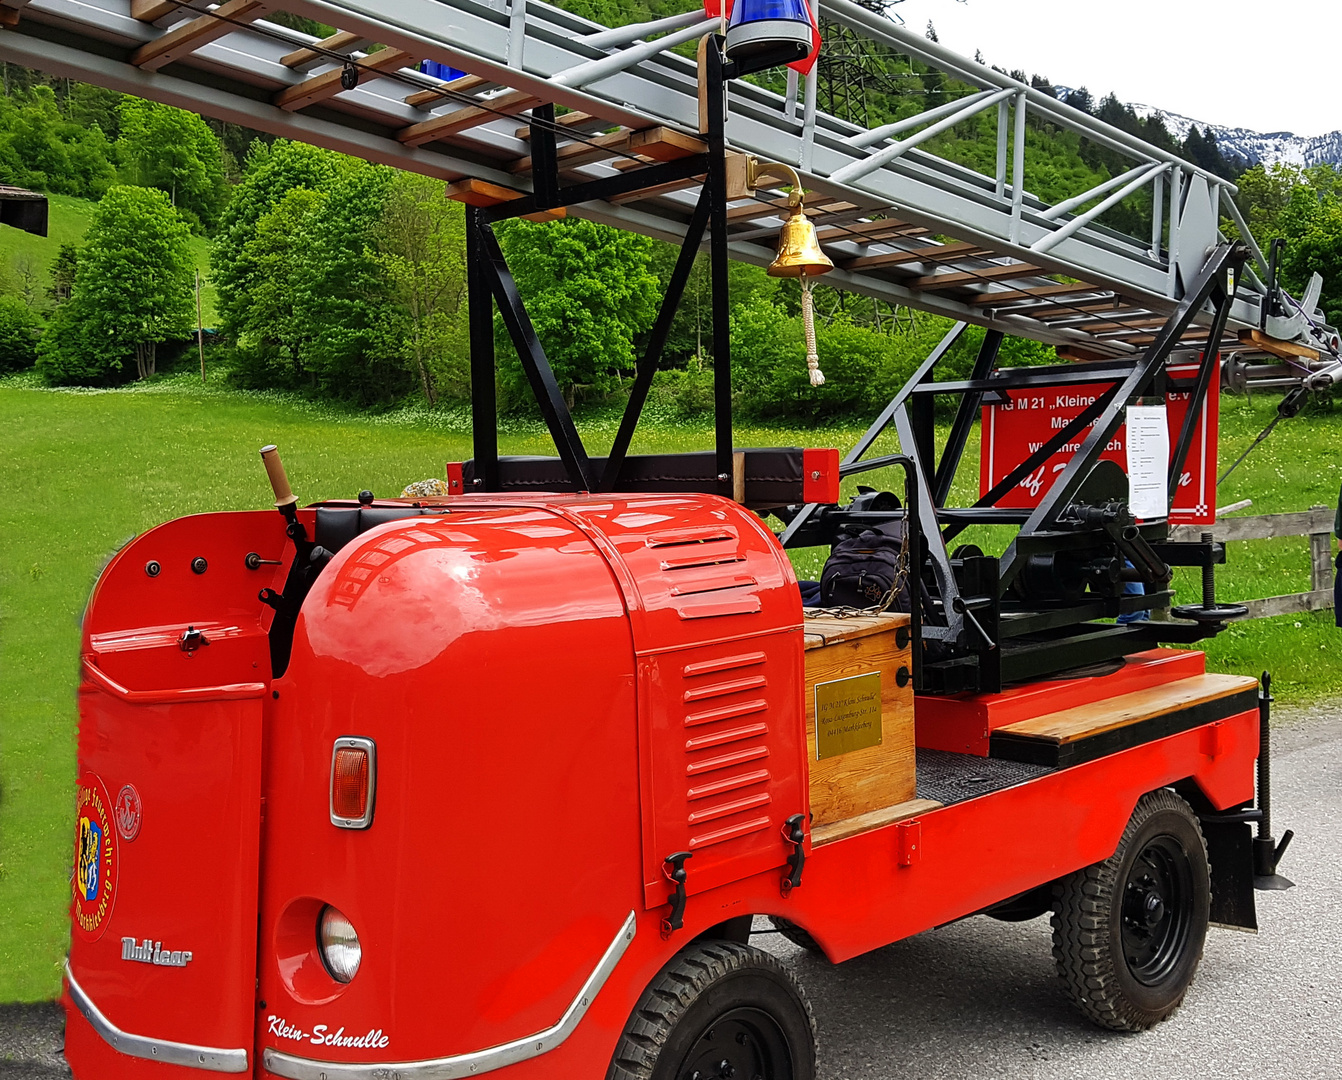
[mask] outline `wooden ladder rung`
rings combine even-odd
[[[447,198],[476,207],[490,207],[525,197],[525,193],[507,188],[480,179],[467,179],[449,184],[445,193]],[[528,221],[551,221],[566,217],[566,208],[560,207],[523,216]]]
[[[468,106],[403,128],[395,135],[398,141],[411,146],[420,146],[491,121],[502,115],[515,115],[539,103],[540,99],[533,92],[514,90],[482,102],[480,106]]]
[[[464,94],[498,85],[498,84],[484,77],[473,75],[468,75],[445,83],[441,86],[412,93],[404,99],[408,106],[419,108],[437,103],[449,103],[456,100],[449,95]]]
[[[588,113],[573,111],[556,118],[555,125],[562,129],[576,129],[590,127],[607,127],[611,125]],[[529,124],[517,128],[514,134],[519,140],[529,141],[531,128]]]
[[[301,48],[287,54],[281,58],[280,63],[284,66],[294,69],[300,69],[332,60],[327,54],[334,52],[346,54],[361,48],[366,48],[370,43],[366,37],[352,32],[341,31],[318,42],[314,46]]]
[[[1258,329],[1247,328],[1239,331],[1238,339],[1241,344],[1253,347],[1281,358],[1302,358],[1315,361],[1321,356],[1319,350],[1292,342],[1274,339]]]
[[[1071,295],[1101,291],[1097,286],[1082,282],[1076,283],[1065,283],[1022,289],[1007,290],[982,294],[971,301],[977,305],[991,306],[1014,301],[1046,298],[1063,295]]]
[[[968,243],[955,243],[953,244],[931,245],[916,249],[860,256],[846,260],[841,264],[844,269],[874,268],[911,262],[939,262],[964,257],[979,257],[990,253],[979,245]]]
[[[617,205],[653,199],[699,185],[704,181],[704,176],[697,176],[639,189],[613,196],[607,200],[612,204]]]
[[[1012,263],[1005,265],[994,265],[977,269],[920,277],[908,283],[913,288],[932,291],[949,288],[966,287],[988,281],[1026,277],[1043,273],[1042,268],[1031,264],[1021,263]]]
[[[660,126],[639,131],[625,130],[565,144],[557,150],[557,164],[560,169],[572,168],[618,154],[651,159],[655,161],[671,161],[698,153],[707,153],[707,147],[702,141],[669,128]],[[515,173],[530,172],[533,159],[529,156],[518,159],[508,168]]]

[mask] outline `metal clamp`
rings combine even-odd
[[[667,898],[671,908],[670,914],[662,920],[661,931],[663,939],[668,939],[672,933],[682,928],[687,899],[685,884],[688,875],[684,865],[684,861],[692,857],[692,852],[682,851],[668,856],[664,861],[663,871],[666,876],[675,886],[675,891]]]
[[[790,871],[782,880],[780,884],[781,893],[785,898],[800,885],[806,858],[804,850],[806,815],[798,813],[788,818],[784,824],[783,831],[785,840],[794,847],[787,861]]]
[[[178,644],[181,651],[190,654],[202,647],[210,645],[210,641],[202,631],[193,626],[189,626],[179,639]]]

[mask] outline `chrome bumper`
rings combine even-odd
[[[265,1049],[262,1059],[265,1070],[275,1075],[293,1080],[452,1080],[477,1076],[539,1056],[557,1047],[571,1035],[633,940],[636,932],[636,916],[632,910],[618,933],[572,1002],[556,1024],[530,1036],[471,1053],[429,1060],[389,1063],[339,1063],[301,1058],[273,1049]]]
[[[70,996],[75,1006],[102,1039],[119,1052],[130,1056],[209,1071],[225,1073],[244,1073],[249,1070],[247,1049],[223,1049],[176,1042],[128,1033],[115,1026],[101,1012],[76,980],[67,961],[65,971]]]

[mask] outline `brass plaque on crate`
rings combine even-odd
[[[875,671],[862,675],[816,684],[814,688],[815,702],[816,759],[820,760],[879,745],[882,741],[882,692],[880,671]]]

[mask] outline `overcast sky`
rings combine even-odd
[[[1342,3],[1333,0],[1123,0],[1101,3],[1091,0],[906,0],[895,7],[909,28],[922,32],[931,18],[943,44],[971,57],[978,48],[987,63],[1047,76],[1057,84],[1087,87],[1097,99],[1113,90],[1123,101],[1147,104],[1203,121],[1265,132],[1291,131],[1299,135],[1320,135],[1342,128],[1342,89],[1338,53],[1342,45]]]

